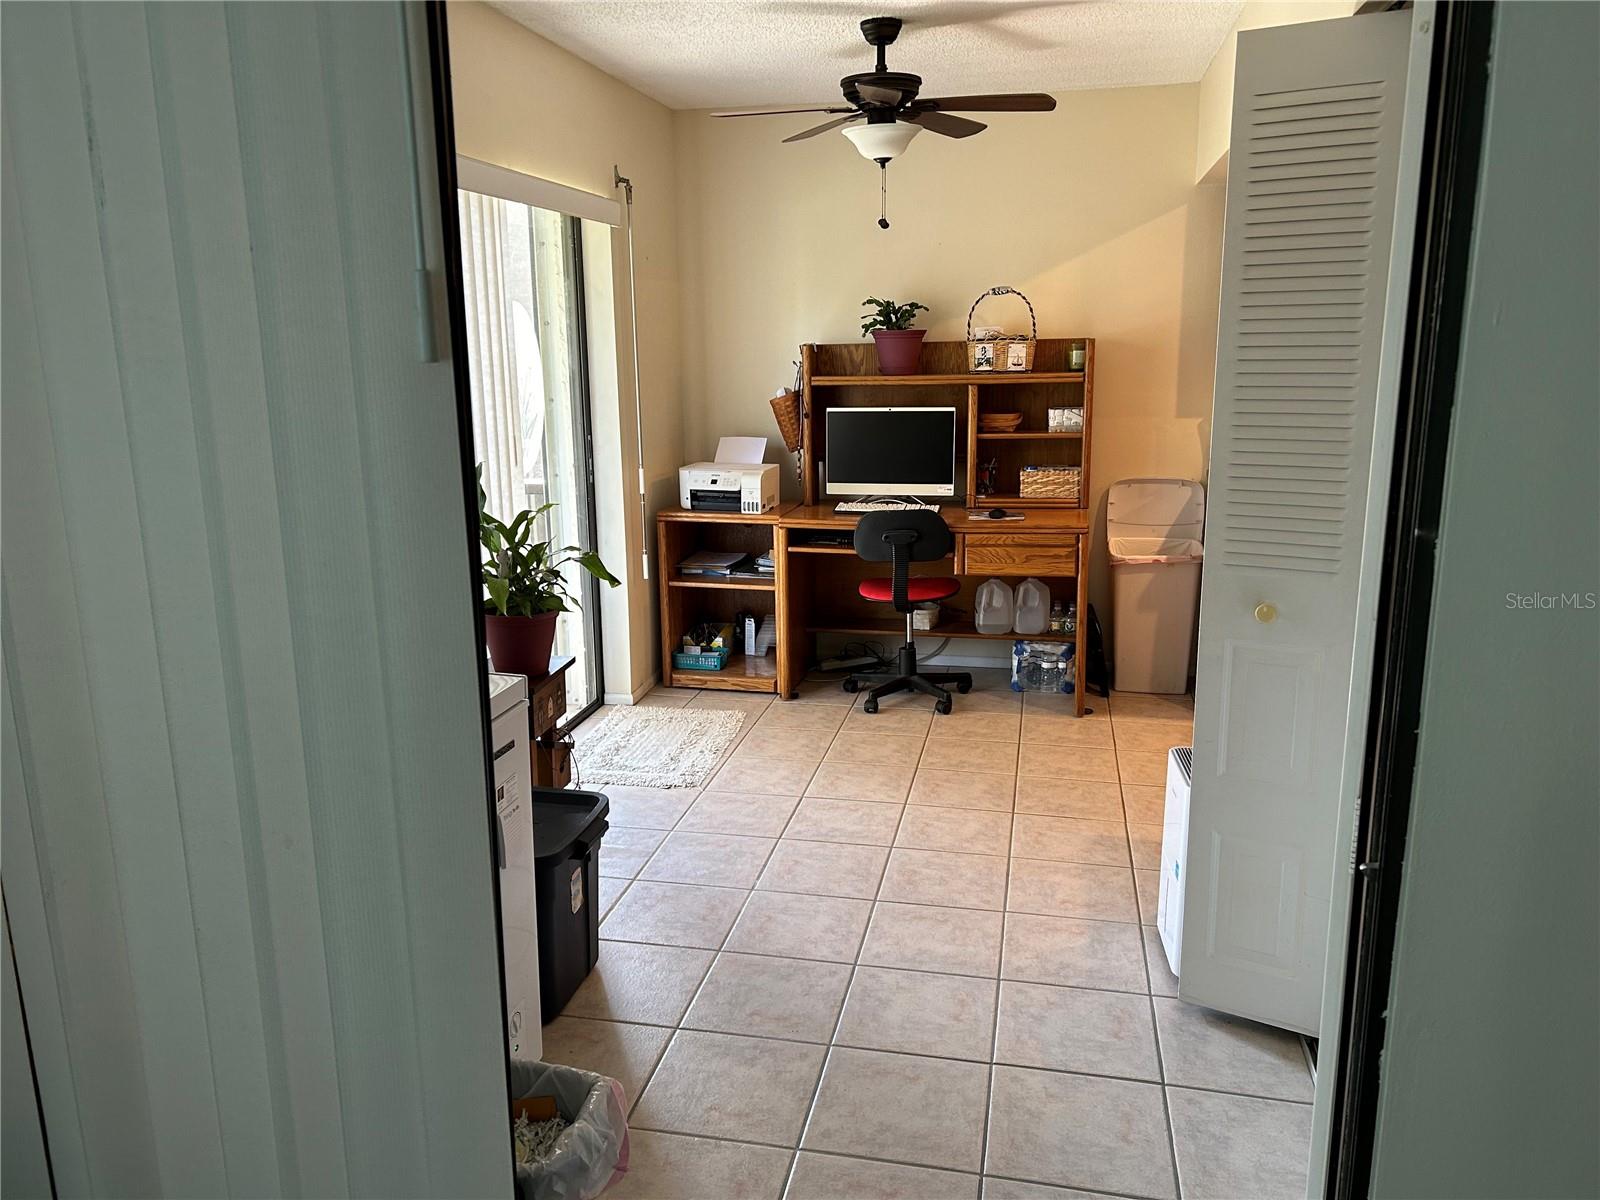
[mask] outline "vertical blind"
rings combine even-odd
[[[471,369],[474,448],[490,512],[508,522],[528,504],[524,489],[523,412],[513,314],[508,299],[510,264],[508,240],[511,205],[498,198],[463,190],[458,193],[468,361]]]
[[[352,5],[18,5],[4,11],[3,316],[3,882],[53,1166],[61,1196],[478,1196],[510,1193],[503,1052],[470,551],[465,532],[451,366],[418,361],[405,70],[424,59],[396,3]],[[438,262],[439,212],[432,211],[429,254]]]

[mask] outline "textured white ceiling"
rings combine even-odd
[[[1243,7],[1239,0],[890,0],[878,7],[875,0],[491,0],[492,6],[574,54],[672,108],[720,108],[838,101],[840,76],[872,70],[872,53],[857,29],[860,18],[877,15],[902,16],[906,27],[889,51],[888,68],[922,75],[924,96],[1006,91],[1049,91],[1191,82],[1199,79]]]

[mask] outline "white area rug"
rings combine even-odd
[[[608,714],[597,731],[583,741],[578,751],[582,785],[608,784],[665,788],[690,788],[700,786],[708,779],[722,754],[735,740],[745,719],[742,713],[718,710],[644,706],[619,707]]]

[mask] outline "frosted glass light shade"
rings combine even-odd
[[[854,125],[844,128],[842,132],[849,138],[863,157],[875,161],[895,158],[907,148],[915,136],[921,132],[921,127],[912,123],[895,122],[889,123]]]

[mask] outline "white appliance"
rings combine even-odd
[[[1192,750],[1189,746],[1169,749],[1160,864],[1157,928],[1172,974],[1180,975],[1186,851],[1188,836],[1192,767]]]
[[[681,507],[695,511],[724,511],[755,515],[775,507],[778,497],[778,465],[766,463],[743,464],[720,462],[702,462],[680,467],[679,478]]]
[[[535,868],[527,680],[521,675],[489,674],[495,798],[497,814],[495,829],[503,939],[502,952],[506,994],[507,1032],[510,1055],[514,1060],[537,1061],[542,1055],[537,934]]]

